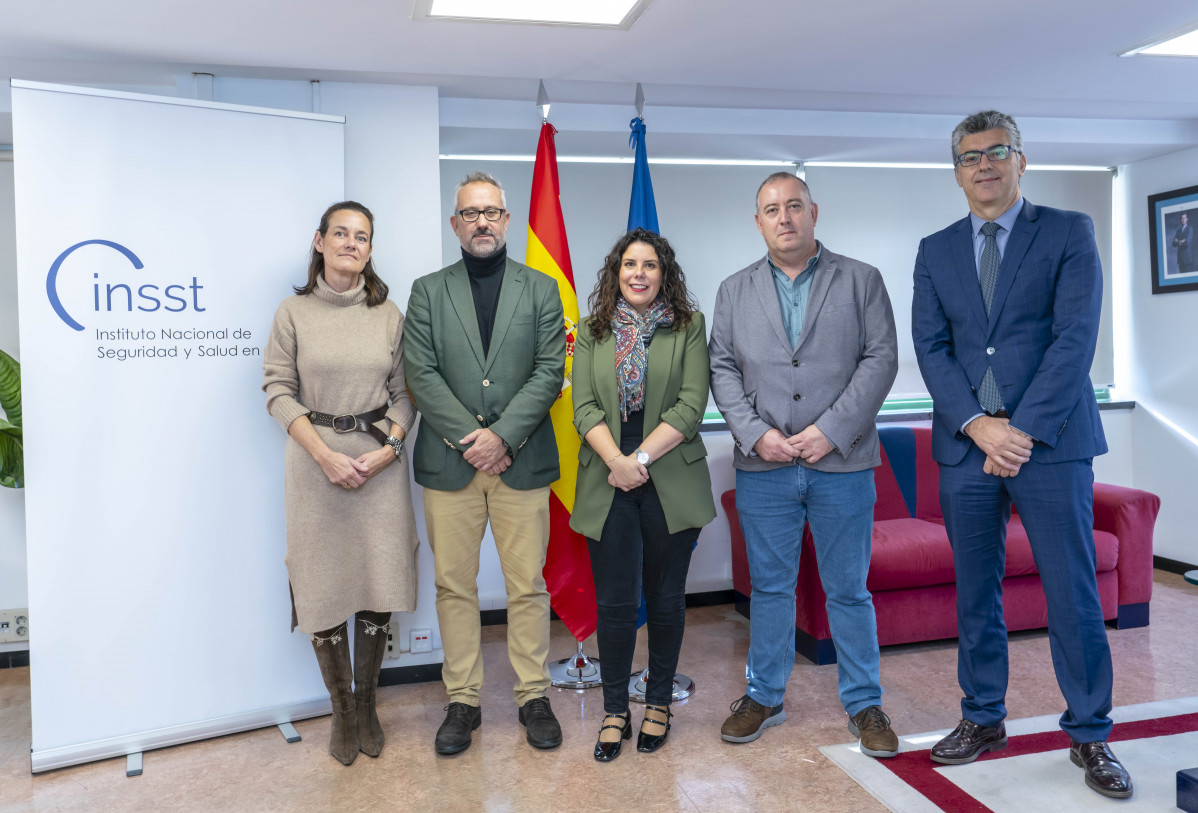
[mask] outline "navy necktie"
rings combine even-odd
[[[1000,228],[997,223],[987,222],[982,225],[981,230],[985,240],[980,262],[979,282],[987,317],[989,316],[997,281],[1001,258],[997,243],[996,234]],[[986,412],[993,414],[1005,408],[991,367],[988,366],[978,391],[979,404]]]

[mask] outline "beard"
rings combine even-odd
[[[492,231],[484,233],[477,233],[471,236],[469,245],[466,249],[471,255],[481,259],[486,259],[494,256],[504,248],[506,243],[505,235],[498,234]],[[489,238],[494,242],[490,248],[481,245],[477,242],[481,238]]]

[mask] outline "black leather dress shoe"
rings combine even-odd
[[[1133,789],[1130,775],[1113,754],[1106,742],[1097,741],[1086,743],[1072,743],[1070,749],[1070,757],[1074,764],[1085,769],[1085,783],[1098,793],[1113,798],[1127,798],[1131,796]]]
[[[667,706],[659,706],[646,704],[646,717],[638,734],[637,751],[644,753],[651,753],[657,750],[665,743],[671,726],[669,721],[673,715]],[[646,723],[664,727],[660,734],[652,735],[645,732],[644,727]],[[653,719],[648,715],[651,710],[659,716],[664,715],[665,721]]]
[[[984,752],[1001,750],[1007,746],[1005,726],[1001,721],[996,727],[987,727],[981,726],[967,719],[962,719],[953,732],[942,739],[931,749],[930,757],[933,762],[950,765],[972,763]]]
[[[608,762],[613,760],[619,755],[623,740],[631,739],[631,730],[630,711],[623,714],[606,714],[600,732],[600,738],[604,730],[611,729],[621,731],[620,737],[614,741],[597,740],[594,751],[594,759],[601,762]],[[622,721],[622,725],[606,723],[609,719]]]
[[[481,712],[478,706],[472,706],[459,702],[451,702],[445,709],[447,713],[435,736],[435,749],[438,754],[447,755],[457,754],[467,749],[471,743],[471,732],[481,725]]]

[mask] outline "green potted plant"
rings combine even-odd
[[[22,415],[20,373],[20,363],[0,349],[0,486],[12,488],[23,488],[24,481]]]

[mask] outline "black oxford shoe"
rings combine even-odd
[[[471,743],[471,732],[481,725],[481,712],[478,706],[472,706],[459,702],[451,702],[445,709],[447,713],[435,736],[435,750],[438,754],[451,755],[459,753],[467,749]]]
[[[981,726],[967,719],[962,719],[953,732],[942,739],[931,749],[930,758],[933,762],[950,765],[973,763],[983,752],[1003,750],[1007,745],[1005,726],[1001,721],[996,727],[987,727]]]
[[[1130,775],[1113,754],[1106,742],[1097,741],[1086,743],[1072,743],[1070,749],[1070,757],[1074,764],[1084,768],[1086,785],[1099,794],[1114,798],[1129,798],[1133,790]]]
[[[551,709],[550,701],[544,696],[527,701],[519,710],[518,717],[521,724],[525,726],[526,732],[526,738],[530,745],[538,749],[547,749],[554,748],[560,745],[562,741],[562,733],[560,725]]]

